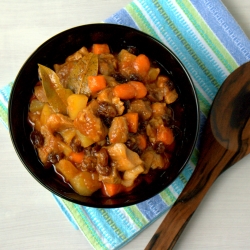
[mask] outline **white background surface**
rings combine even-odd
[[[8,133],[0,123],[0,249],[23,249],[62,250],[93,249],[80,232],[75,230],[60,211],[50,193],[38,184],[25,169],[20,162],[13,149]],[[65,1],[31,0],[1,0],[0,5],[0,87],[13,80],[24,62],[28,57],[39,45],[52,36],[66,29],[83,24],[100,22],[130,2],[129,0],[78,0]],[[176,245],[175,249],[190,249],[194,250],[207,249],[250,249],[250,217],[249,213],[250,207],[250,157],[248,156],[221,176],[212,187],[193,217]],[[224,0],[223,2],[246,33],[250,38],[250,0]],[[163,216],[122,249],[143,249],[151,238],[164,216]]]

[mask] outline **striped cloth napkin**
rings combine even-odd
[[[220,0],[135,0],[109,18],[104,22],[126,25],[143,31],[153,36],[169,47],[181,60],[192,77],[198,94],[201,112],[201,132],[213,100],[221,84],[229,74],[240,65],[250,60],[250,44],[249,40],[227,10]],[[173,184],[158,195],[140,204],[118,209],[97,209],[78,205],[54,196],[61,209],[76,228],[82,231],[94,249],[119,249],[130,241],[159,217],[167,212],[178,196],[189,179],[197,161],[197,146],[195,151],[186,167]],[[0,90],[0,117],[7,128],[7,106],[11,83]]]

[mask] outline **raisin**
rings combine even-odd
[[[134,139],[128,139],[125,143],[125,144],[130,150],[134,150],[132,149],[134,148],[136,143]]]
[[[137,48],[134,46],[129,46],[127,49],[128,52],[132,54],[137,55],[139,53]]]
[[[104,124],[108,129],[109,127],[110,129],[111,125],[113,118],[111,117],[105,117],[101,116],[101,118]]]
[[[163,142],[156,142],[154,145],[154,149],[157,154],[163,154],[166,149],[166,148]]]
[[[113,76],[115,80],[119,83],[124,83],[128,82],[128,79],[120,73],[114,73],[113,75],[112,73],[112,78]]]
[[[108,176],[111,172],[111,168],[108,164],[108,154],[106,149],[104,148],[103,148],[98,152],[96,153],[97,161],[96,169],[98,173],[104,176]]]
[[[163,120],[165,126],[170,127],[171,124],[172,126],[173,120],[168,114],[166,114],[162,116],[162,120]]]
[[[130,107],[130,100],[124,100],[124,113],[123,111],[124,114],[128,112],[128,110]]]
[[[170,80],[166,82],[166,84],[168,87],[169,91],[175,90],[174,89],[174,85],[172,81]]]
[[[97,144],[95,144],[91,149],[91,154],[93,155],[97,155],[95,154],[101,150],[101,146]]]
[[[140,155],[141,155],[142,151],[139,149],[135,139],[133,138],[129,138],[131,139],[128,139],[125,143],[126,146],[131,150],[135,152]]]
[[[71,142],[70,145],[71,149],[75,152],[79,152],[83,151],[83,147],[81,146],[81,142],[75,137],[74,137]]]
[[[42,134],[40,134],[42,133],[36,130],[32,131],[32,132],[30,136],[31,141],[34,146],[34,147],[39,148],[43,146],[44,144],[44,138]]]
[[[129,80],[132,81],[138,81],[142,82],[142,81],[141,77],[135,74],[131,74],[129,77]]]
[[[112,117],[112,118],[116,116],[117,115],[117,111],[114,105],[110,103],[103,101],[104,102],[100,102],[97,110],[97,115],[105,117]]]
[[[138,133],[143,134],[147,133],[146,132],[146,128],[148,124],[148,121],[141,121],[139,124],[138,129]]]
[[[81,164],[81,170],[91,172],[95,172],[96,170],[96,164],[97,160],[96,157],[91,155],[86,155],[88,156],[85,156]]]
[[[57,154],[53,153],[50,153],[47,158],[47,162],[52,164],[56,164],[57,163],[62,159],[64,155],[61,153]]]

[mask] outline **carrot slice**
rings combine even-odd
[[[92,93],[96,93],[101,90],[105,88],[106,88],[106,80],[104,76],[102,75],[98,75],[96,76],[88,76],[88,85]]]
[[[103,54],[110,53],[110,50],[108,45],[106,44],[93,44],[91,51],[95,54]]]
[[[128,100],[134,98],[136,93],[135,87],[133,85],[126,83],[117,85],[113,88],[113,92],[115,96],[119,97],[121,99]]]
[[[143,75],[147,74],[150,68],[150,62],[149,58],[145,55],[143,54],[141,54],[137,56],[134,62],[134,68],[138,74]]]
[[[173,143],[174,142],[174,138],[173,131],[169,128],[162,125],[160,125],[157,129],[156,141],[162,141],[165,145],[169,145]]]
[[[138,99],[143,98],[145,97],[147,93],[147,89],[143,83],[138,81],[131,81],[127,83],[133,85],[136,91],[135,98]]]
[[[147,146],[147,140],[145,135],[140,134],[139,133],[136,137],[137,144],[139,149],[144,150]]]
[[[121,184],[107,183],[103,183],[103,193],[108,196],[111,197],[121,192],[123,188],[123,185]]]
[[[69,156],[69,159],[74,162],[77,163],[81,163],[83,161],[84,157],[84,152],[79,152],[77,153],[72,151]]]
[[[132,113],[127,113],[123,116],[125,116],[127,121],[128,127],[129,132],[136,133],[138,129],[138,122],[139,116],[138,118],[138,113],[136,113],[130,112]]]

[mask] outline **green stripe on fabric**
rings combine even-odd
[[[5,106],[1,105],[0,106],[0,116],[5,124],[8,126],[8,110]]]
[[[109,215],[105,209],[99,209],[100,212],[105,220],[113,230],[123,241],[127,239],[127,238],[120,229],[115,223],[109,216]]]
[[[236,68],[238,67],[236,62],[234,59],[226,49],[220,42],[218,38],[216,36],[208,26],[198,12],[190,2],[191,1],[183,0],[177,0],[176,2],[185,14],[208,45],[228,71],[231,72]]]
[[[79,206],[68,201],[62,199],[62,201],[67,208],[71,213],[78,225],[81,230],[85,235],[89,241],[93,246],[96,249],[104,250],[104,249],[108,250],[108,249],[101,240],[99,236],[97,235],[95,230],[93,228],[87,217],[79,207]]]
[[[200,110],[207,118],[207,116],[208,115],[210,108],[211,105],[207,100],[202,94],[198,88],[196,86],[195,90],[196,88],[196,94],[197,92],[198,99]]]
[[[184,185],[188,182],[186,181],[188,181],[183,173],[181,173],[178,177]]]
[[[144,16],[140,9],[138,7],[133,1],[132,3],[125,7],[125,8],[127,11],[129,13],[136,23],[140,30],[146,33],[151,35],[157,39],[160,40],[159,36],[157,34],[154,29],[153,29],[148,21]]]
[[[167,189],[166,189],[160,193],[161,198],[163,199],[165,203],[169,206],[173,205],[173,204],[176,200],[176,198],[173,194],[169,189],[168,187]]]
[[[212,73],[206,68],[206,66],[199,57],[191,46],[187,41],[182,35],[181,33],[175,25],[174,23],[168,16],[164,10],[161,5],[157,0],[154,0],[152,1],[159,13],[166,21],[168,25],[172,30],[183,45],[196,62],[199,67],[201,68],[204,73],[217,89],[219,89],[220,85],[214,77]]]
[[[195,148],[191,156],[190,160],[193,164],[194,165],[196,166],[198,161],[199,151],[197,148]]]
[[[132,206],[126,207],[124,209],[125,211],[131,219],[136,225],[137,226],[141,229],[142,228],[146,225],[147,225],[148,221],[142,214],[136,205]]]

